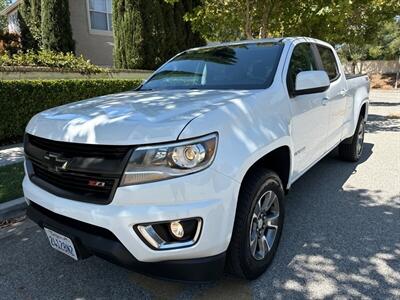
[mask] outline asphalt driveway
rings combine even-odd
[[[77,262],[51,249],[43,232],[27,220],[0,230],[0,299],[82,299],[115,298],[119,299],[156,298],[169,299],[182,298],[217,298],[222,299],[245,298],[292,299],[311,298],[315,299],[330,298],[400,299],[400,96],[396,100],[393,93],[374,96],[370,111],[364,155],[358,164],[339,161],[333,153],[314,167],[294,185],[287,198],[285,228],[277,255],[268,271],[256,281],[248,282],[226,277],[215,283],[203,284],[184,284],[152,279],[113,265],[95,257]]]

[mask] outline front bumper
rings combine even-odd
[[[165,277],[176,280],[203,281],[215,280],[221,276],[224,268],[225,258],[225,253],[206,258],[145,263],[138,261],[122,244],[112,233],[104,229],[55,214],[50,211],[35,204],[28,205],[27,216],[41,227],[50,228],[69,237],[74,243],[79,258],[83,259],[92,255],[96,255],[111,262],[149,275],[156,276]]]
[[[208,168],[202,172],[183,177],[152,183],[118,188],[112,202],[107,205],[98,205],[61,198],[45,191],[31,182],[27,176],[24,180],[23,185],[25,198],[52,213],[107,230],[116,238],[116,244],[105,243],[106,247],[89,252],[127,266],[140,270],[143,263],[167,265],[183,264],[182,271],[188,271],[187,264],[200,265],[202,260],[206,267],[208,262],[216,260],[216,265],[220,265],[230,241],[235,214],[237,196],[240,186],[230,178],[212,169]],[[135,231],[134,226],[139,224],[189,218],[200,217],[203,221],[203,227],[198,242],[191,247],[169,250],[154,250],[144,243]],[[79,234],[78,239],[84,244],[91,239],[87,236]],[[117,255],[113,251],[120,253],[125,252],[130,255]],[[90,245],[82,248],[93,249]],[[38,218],[37,223],[44,223]]]

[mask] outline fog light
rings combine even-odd
[[[170,223],[170,230],[174,237],[178,239],[181,239],[183,237],[185,232],[184,231],[183,227],[180,222],[181,221],[174,221]]]
[[[172,220],[160,222],[143,224],[139,224],[133,227],[135,231],[145,244],[146,244],[151,248],[157,250],[166,250],[175,249],[193,246],[199,239],[202,228],[202,219],[199,217],[195,217],[191,218],[183,219],[172,221]]]

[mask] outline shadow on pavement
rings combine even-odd
[[[373,114],[369,114],[368,119],[368,125],[366,128],[366,133],[390,132],[400,132],[400,123],[398,119],[392,118],[388,116],[385,116]]]
[[[272,266],[264,276],[253,284],[258,298],[273,295],[277,298],[289,299],[298,298],[322,298],[332,296],[348,298],[354,297],[377,298],[383,299],[394,298],[399,291],[400,269],[400,239],[399,223],[400,201],[399,197],[391,199],[384,204],[380,200],[380,190],[372,191],[361,188],[343,190],[344,183],[355,173],[358,164],[362,164],[373,154],[373,144],[365,144],[363,159],[357,164],[344,162],[330,156],[326,158],[307,173],[295,184],[287,199],[286,214],[286,222],[280,248]],[[387,234],[396,230],[399,234]],[[372,181],[375,174],[370,174]],[[271,283],[267,287],[264,283]]]
[[[390,106],[400,106],[400,102],[385,102],[381,101],[383,102],[370,102],[370,104],[368,105],[373,106],[383,107]]]

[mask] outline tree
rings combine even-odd
[[[42,44],[42,48],[59,52],[74,52],[75,43],[72,37],[72,30],[70,22],[70,16],[68,0],[41,0],[41,22]]]
[[[368,53],[371,59],[378,59],[395,60],[399,59],[400,55],[400,21],[392,20],[387,22],[383,24],[377,35],[376,44],[371,46],[368,50]]]
[[[287,0],[203,0],[201,5],[196,7],[193,11],[185,16],[186,20],[191,21],[194,30],[200,32],[207,40],[214,41],[221,41],[242,39],[263,38],[273,35],[279,27],[276,22],[283,6],[291,2]]]
[[[120,0],[115,0],[113,3],[113,20],[114,42],[114,63],[117,68],[133,68],[137,66],[143,66],[145,54],[143,45],[144,25],[140,9],[142,2],[147,0],[130,1]]]
[[[21,39],[22,47],[25,51],[29,49],[38,50],[41,44],[41,0],[23,0],[20,4],[18,10],[18,17]]]
[[[7,27],[7,17],[5,16],[0,16],[0,30],[6,29]],[[7,7],[7,6],[11,4],[11,1],[9,0],[0,0],[0,11],[1,11]]]
[[[182,0],[175,3],[167,3],[162,0],[113,0],[114,53],[114,63],[117,68],[131,68],[154,69],[179,51],[196,46],[204,45],[204,41],[199,34],[192,31],[191,24],[183,19],[184,15],[196,4],[193,0]]]
[[[199,32],[207,39],[211,41],[219,41],[243,39],[262,38],[270,36],[310,36],[326,40],[334,44],[353,43],[360,44],[375,38],[378,29],[380,24],[394,17],[400,9],[400,2],[396,0],[334,0],[311,0],[307,1],[299,0],[201,0],[202,5],[197,7],[190,13],[186,14],[185,18],[191,21],[194,30]]]

